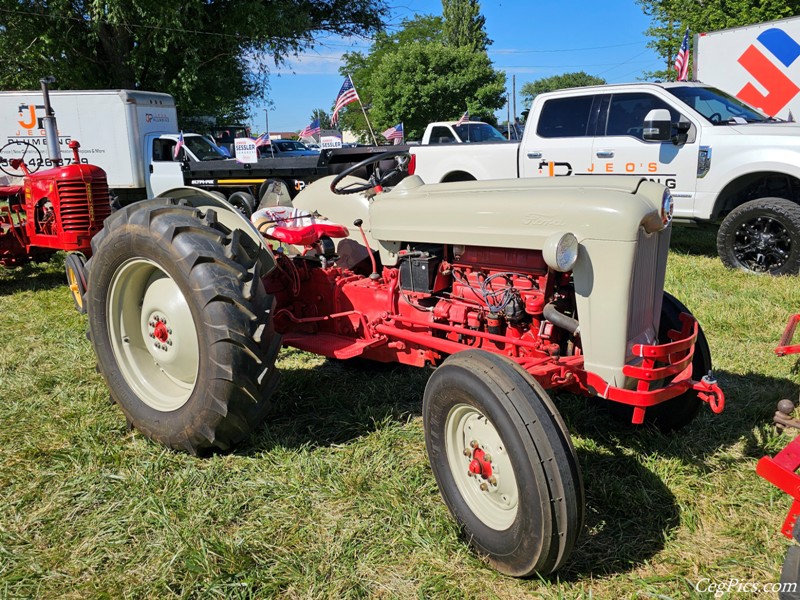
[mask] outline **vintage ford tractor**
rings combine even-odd
[[[67,279],[76,308],[81,312],[85,312],[83,295],[86,288],[85,261],[91,250],[90,240],[102,227],[111,210],[106,173],[100,168],[79,157],[80,144],[75,140],[68,142],[73,156],[62,160],[59,148],[55,116],[49,103],[48,86],[52,79],[42,79],[45,115],[40,126],[46,137],[36,137],[37,141],[46,140],[48,148],[48,158],[44,160],[36,147],[22,140],[11,140],[0,149],[0,266],[12,265],[35,259],[43,259],[60,250],[69,253],[65,261]]]
[[[292,200],[293,206],[262,206],[249,222],[219,198],[185,187],[114,212],[94,241],[89,263],[87,301],[90,333],[102,375],[129,422],[147,436],[170,447],[196,454],[229,449],[263,421],[277,378],[274,363],[281,344],[342,360],[357,358],[435,368],[425,389],[422,412],[428,455],[443,498],[471,544],[501,572],[518,576],[553,573],[567,560],[583,525],[584,494],[579,464],[567,430],[549,393],[562,390],[596,397],[636,424],[650,422],[668,431],[688,424],[704,401],[719,413],[725,400],[711,373],[711,357],[703,332],[686,307],[662,289],[670,235],[671,197],[663,185],[631,178],[577,178],[469,182],[428,185],[411,175],[389,190],[381,183],[396,174],[375,171],[368,181],[350,174],[387,157],[370,158],[333,178],[315,182]]]

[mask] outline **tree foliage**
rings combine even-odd
[[[472,115],[494,122],[493,112],[504,104],[505,75],[493,68],[485,50],[475,51],[471,46],[445,44],[444,31],[446,24],[442,18],[425,15],[404,21],[401,29],[393,34],[380,33],[368,55],[356,52],[346,54],[344,58],[345,66],[340,70],[343,75],[350,74],[361,99],[369,111],[370,120],[376,133],[403,121],[405,136],[409,139],[420,138],[428,122],[446,119],[457,119],[468,109]],[[358,133],[364,142],[370,139],[366,122],[360,107],[354,103],[345,108],[340,114],[341,127]]]
[[[525,83],[520,90],[525,107],[529,108],[534,98],[539,94],[562,89],[595,85],[601,85],[607,82],[602,78],[590,75],[582,71],[579,72],[567,73],[540,79],[532,82]]]
[[[485,31],[485,17],[481,14],[479,2],[475,0],[442,0],[444,24],[444,44],[455,47],[465,47],[477,52],[483,52],[491,43]]]
[[[41,76],[54,75],[57,80],[54,89],[139,89],[166,92],[174,96],[182,118],[205,114],[238,121],[246,118],[246,104],[265,98],[271,66],[279,63],[287,56],[312,45],[317,34],[369,35],[379,30],[388,13],[384,0],[272,0],[254,3],[248,0],[0,0],[0,52],[5,66],[0,72],[0,89],[38,89]]]
[[[331,118],[329,113],[323,109],[317,108],[312,111],[309,122],[313,122],[315,119],[319,119],[321,129],[331,129]]]
[[[676,78],[677,73],[672,66],[679,50],[686,28],[690,30],[690,36],[696,33],[714,31],[784,18],[800,14],[800,2],[783,0],[704,0],[700,2],[687,2],[683,0],[636,0],[645,14],[651,18],[651,25],[645,33],[653,39],[648,43],[664,61],[665,68],[648,74],[648,77],[672,80]]]

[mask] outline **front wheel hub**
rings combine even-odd
[[[519,507],[519,491],[510,455],[496,428],[483,414],[470,405],[460,404],[452,408],[445,422],[445,443],[449,466],[455,483],[462,497],[474,515],[486,525],[497,530],[505,530],[515,521]]]

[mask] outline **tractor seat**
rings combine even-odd
[[[349,235],[348,229],[341,225],[322,220],[319,215],[285,206],[274,206],[267,208],[261,209],[252,214],[251,220],[261,234],[268,238],[274,239],[283,243],[301,246],[310,246],[324,236],[335,238],[343,238]]]

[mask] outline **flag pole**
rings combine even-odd
[[[356,97],[358,98],[359,104],[365,117],[366,122],[373,140],[374,145],[376,146],[378,145],[377,140],[366,112],[362,102],[361,103],[360,95],[358,95],[357,90],[351,76],[348,73],[348,77],[353,88],[356,92]]]

